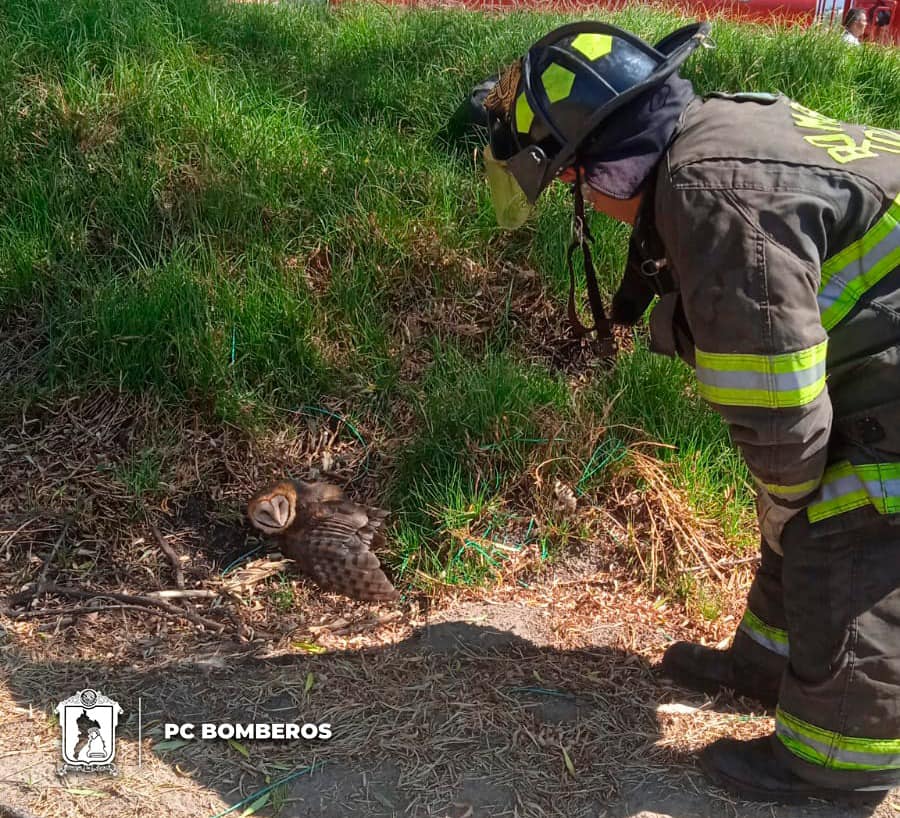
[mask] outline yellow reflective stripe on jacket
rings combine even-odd
[[[696,371],[701,396],[713,403],[724,405],[781,408],[802,406],[815,400],[825,387],[827,340],[815,346],[801,351],[771,356],[748,354],[731,354],[711,353],[696,349]]]
[[[787,500],[798,499],[808,494],[817,488],[820,484],[820,479],[816,478],[798,484],[788,485],[773,484],[760,482],[760,485],[770,494],[776,497]]]
[[[738,629],[755,642],[766,649],[780,656],[789,657],[789,641],[787,631],[767,624],[748,608],[747,608]]]
[[[853,465],[845,460],[828,468],[825,472],[817,499],[807,509],[810,522],[817,522],[871,504],[882,514],[900,513],[900,462]]]
[[[786,712],[779,707],[776,711],[776,734],[783,745],[795,755],[813,764],[833,769],[870,771],[900,769],[900,739],[876,739],[845,736],[816,726]]]
[[[894,269],[900,265],[900,196],[898,196],[886,212],[865,235],[826,261],[822,266],[818,300],[822,324],[826,330],[831,330],[848,314],[866,293]]]

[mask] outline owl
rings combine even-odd
[[[346,499],[341,489],[329,483],[282,480],[256,493],[249,502],[247,514],[254,527],[275,539],[284,555],[295,561],[299,568],[325,590],[334,591],[358,600],[383,602],[396,599],[398,594],[382,570],[378,559],[371,549],[383,546],[385,541],[383,529],[388,512],[354,503]]]

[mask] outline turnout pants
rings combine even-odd
[[[800,777],[824,787],[847,789],[900,785],[900,526],[867,508],[863,524],[850,529],[813,532],[803,512],[787,523],[781,541],[783,558],[763,543],[761,564],[749,593],[748,604],[731,649],[737,668],[746,667],[781,678],[774,745],[778,758]]]

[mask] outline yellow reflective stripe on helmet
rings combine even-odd
[[[557,63],[552,63],[541,75],[541,80],[548,98],[552,104],[568,97],[575,81],[575,74]]]
[[[789,641],[787,631],[767,624],[748,608],[745,612],[738,629],[743,632],[752,640],[766,649],[780,656],[789,657]]]
[[[696,371],[701,396],[713,403],[722,405],[782,408],[802,406],[815,400],[825,388],[827,341],[801,351],[773,356],[711,353],[696,349]]]
[[[807,512],[810,521],[814,523],[871,504],[881,514],[900,513],[900,462],[853,465],[847,461],[842,461],[827,468],[816,501],[809,506]]]
[[[816,489],[820,484],[821,480],[817,478],[800,483],[789,485],[785,485],[760,482],[760,485],[771,495],[787,500],[800,498]]]
[[[515,109],[515,121],[518,132],[523,133],[528,133],[534,119],[534,113],[527,100],[525,93],[523,91],[516,100]]]
[[[822,323],[826,330],[830,330],[846,317],[863,296],[889,273],[900,265],[900,195],[884,214],[866,234],[823,263],[818,299]]]
[[[592,61],[596,60],[608,54],[612,49],[613,41],[611,36],[597,33],[581,33],[572,40],[571,46]]]
[[[776,710],[776,734],[783,745],[795,755],[813,764],[833,769],[874,771],[900,769],[900,739],[877,739],[848,736],[821,728],[784,711],[779,706]]]

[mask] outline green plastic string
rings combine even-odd
[[[224,576],[238,565],[247,560],[255,553],[262,549],[263,545],[260,545],[255,548],[238,557],[222,570],[221,575]]]
[[[307,405],[309,406],[302,406],[297,412],[301,414],[318,413],[336,420],[347,426],[347,427],[360,444],[365,447],[367,446],[366,441],[356,427],[347,419],[338,413],[332,411],[321,407]]]
[[[579,496],[583,494],[585,484],[598,473],[611,464],[624,458],[627,452],[627,448],[621,440],[614,436],[608,436],[595,448],[576,486],[576,491]]]
[[[324,762],[318,762],[308,767],[299,769],[280,779],[270,784],[242,800],[226,810],[219,813],[210,818],[223,818],[236,810],[257,800],[275,788],[324,766]]]

